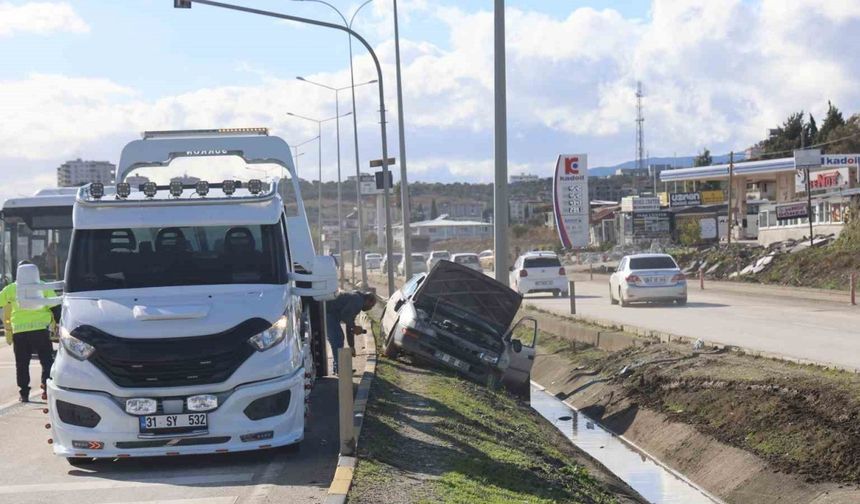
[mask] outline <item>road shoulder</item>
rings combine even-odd
[[[468,502],[614,502],[641,502],[633,491],[571,444],[552,426],[526,406],[518,403],[504,392],[493,392],[440,370],[417,365],[407,358],[393,360],[381,358],[368,406],[363,442],[360,447],[355,481],[348,500],[355,503]]]

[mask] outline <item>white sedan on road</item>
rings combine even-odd
[[[450,261],[460,264],[476,271],[482,272],[483,269],[479,261],[478,255],[474,253],[459,253],[451,255]]]
[[[521,255],[509,269],[509,284],[511,288],[524,295],[530,293],[551,293],[555,296],[567,297],[569,293],[568,288],[568,281],[565,269],[562,265],[558,256],[554,252],[542,251],[532,251]]]
[[[616,271],[609,278],[610,299],[611,303],[626,306],[634,302],[675,302],[680,305],[687,304],[687,288],[686,277],[680,270],[676,262],[670,255],[662,254],[637,254],[626,256],[622,258]]]

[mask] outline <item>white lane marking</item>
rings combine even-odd
[[[0,495],[42,492],[53,492],[110,489],[146,487],[152,488],[176,486],[185,486],[230,483],[246,483],[253,480],[254,473],[246,473],[232,474],[226,473],[211,475],[164,478],[145,479],[137,481],[91,481],[76,483],[57,483],[16,485],[0,486]]]
[[[234,504],[238,501],[238,496],[229,496],[227,497],[209,497],[185,499],[161,500],[137,501],[131,501],[108,503],[106,504]]]

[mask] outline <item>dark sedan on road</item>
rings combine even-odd
[[[535,319],[525,317],[512,324],[523,297],[505,285],[473,269],[448,261],[438,262],[429,273],[416,275],[390,297],[386,304],[381,323],[386,355],[393,358],[402,353],[452,369],[473,380],[492,386],[502,384],[519,395],[528,397],[530,373],[534,359],[537,327]]]

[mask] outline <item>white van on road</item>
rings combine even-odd
[[[336,289],[336,270],[332,258],[315,255],[288,144],[262,130],[207,130],[150,133],[123,149],[115,188],[93,183],[79,190],[73,213],[74,228],[65,281],[46,285],[64,289],[63,297],[43,299],[37,266],[27,264],[18,269],[19,300],[22,306],[62,304],[59,352],[47,387],[54,453],[77,465],[98,458],[173,455],[242,451],[295,444],[304,439],[306,396],[324,347],[317,318],[320,301],[332,296]],[[134,189],[122,181],[132,168],[167,165],[175,157],[237,155],[246,163],[277,163],[290,173],[292,180],[200,182],[191,186],[146,184]],[[293,200],[285,207],[283,195]]]

